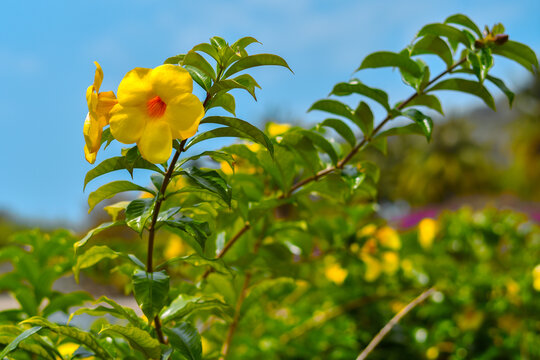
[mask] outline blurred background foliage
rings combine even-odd
[[[540,230],[538,226],[540,193],[540,83],[537,79],[518,94],[513,108],[498,112],[474,111],[437,124],[430,144],[418,137],[396,137],[389,141],[387,157],[372,149],[366,157],[380,166],[380,174],[372,172],[373,183],[379,182],[377,199],[369,189],[352,196],[330,176],[323,181],[313,183],[295,205],[284,203],[267,220],[260,223],[224,258],[230,267],[250,270],[231,277],[215,272],[209,274],[203,295],[195,281],[205,272],[205,268],[186,263],[168,268],[176,293],[171,298],[183,293],[181,301],[194,303],[193,310],[183,318],[196,325],[201,334],[205,358],[216,358],[232,312],[231,306],[242,296],[246,296],[230,355],[236,359],[353,359],[389,319],[421,292],[434,285],[437,291],[427,301],[402,320],[371,355],[371,359],[540,359]],[[8,323],[38,314],[47,316],[60,311],[67,318],[69,307],[82,304],[88,298],[82,291],[62,294],[55,289],[54,282],[66,275],[73,264],[72,244],[80,237],[63,230],[45,234],[35,230],[13,234],[25,228],[5,215],[0,215],[0,255],[5,271],[0,277],[0,290],[11,293],[13,297],[34,299],[21,308],[1,313],[0,343],[7,344],[13,335]],[[274,186],[244,175],[263,171],[243,157],[238,159],[234,174],[227,163],[221,164],[222,172],[228,176],[232,187],[248,198]],[[119,295],[130,290],[129,274],[132,270],[112,258],[98,264],[84,274],[95,282],[112,284]],[[146,244],[138,242],[132,232],[118,228],[96,236],[95,242],[142,255]],[[156,243],[158,256],[165,260],[188,254],[192,251],[178,235],[160,232]],[[245,224],[224,212],[216,212],[214,221],[222,228],[239,229]],[[289,129],[289,125],[268,122],[268,134],[276,136]],[[89,229],[110,217],[104,212],[94,211],[90,218]],[[332,198],[313,196],[318,187],[334,186]],[[249,151],[256,155],[259,149],[256,145],[233,145],[231,151]],[[175,200],[189,207],[191,195],[179,194]],[[252,283],[246,294],[242,289],[245,280]],[[219,245],[221,235],[217,234],[212,242]],[[205,302],[205,295],[220,299]],[[26,359],[26,355],[15,353],[14,358]],[[252,251],[254,245],[260,256],[254,257]],[[443,208],[461,208],[452,213]],[[216,245],[206,250],[214,253]]]

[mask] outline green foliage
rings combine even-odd
[[[248,54],[246,48],[258,41],[248,36],[231,44],[217,36],[185,53],[167,59],[165,63],[184,67],[205,93],[203,126],[217,125],[191,139],[173,140],[175,155],[160,167],[143,160],[136,145],[101,163],[88,173],[83,184],[116,170],[150,169],[150,187],[123,180],[110,182],[89,194],[90,211],[102,201],[127,191],[143,192],[143,197],[112,205],[113,220],[90,230],[78,243],[66,233],[47,240],[37,232],[0,251],[0,258],[11,261],[15,270],[0,277],[0,287],[13,292],[22,310],[4,315],[17,329],[13,336],[0,336],[8,351],[51,355],[49,347],[72,341],[82,346],[77,353],[100,358],[169,359],[235,358],[240,359],[322,358],[327,359],[353,358],[401,306],[433,283],[439,296],[403,323],[372,358],[422,358],[428,351],[444,353],[448,342],[478,358],[488,343],[504,342],[503,356],[516,347],[514,339],[505,344],[502,332],[490,330],[510,305],[492,295],[504,293],[503,287],[489,276],[497,273],[501,279],[516,281],[517,274],[530,273],[538,249],[537,228],[528,228],[514,215],[487,212],[476,215],[465,211],[441,219],[437,236],[434,228],[420,228],[420,247],[414,231],[402,237],[391,227],[376,225],[375,212],[380,171],[374,163],[366,161],[369,145],[386,153],[389,135],[421,134],[430,142],[433,134],[433,119],[416,108],[422,106],[443,113],[440,101],[432,92],[448,89],[478,96],[494,111],[495,101],[483,83],[486,79],[501,89],[512,103],[513,94],[500,79],[488,75],[494,64],[493,55],[504,55],[533,71],[539,62],[527,46],[508,40],[499,24],[483,34],[469,18],[459,14],[422,28],[410,46],[399,52],[381,51],[366,56],[357,70],[397,67],[404,82],[411,87],[411,96],[391,107],[388,93],[355,79],[337,83],[327,98],[316,101],[310,108],[340,117],[324,119],[310,129],[270,123],[265,132],[243,119],[207,114],[219,107],[234,115],[236,111],[235,89],[243,90],[256,99],[257,81],[245,70],[268,65],[290,68],[283,58],[272,54]],[[92,299],[84,292],[63,294],[50,290],[54,281],[72,269],[77,281],[82,270],[98,265],[131,277],[128,287],[147,320],[105,296],[98,299],[92,308],[80,307],[72,316],[85,314],[99,317],[88,331],[52,322],[45,317]],[[140,241],[149,245],[143,263],[136,249],[123,251],[110,244],[81,249],[96,235],[111,228],[124,225],[136,233]],[[533,354],[535,324],[516,314],[528,337],[518,345]],[[222,137],[234,137],[249,141],[208,152],[205,141]],[[435,76],[419,55],[437,55],[446,63],[446,70]],[[537,312],[530,278],[524,278],[518,286],[528,290],[519,301]],[[483,313],[473,327],[451,311],[458,307],[464,314]],[[386,116],[377,122],[369,105],[374,101],[384,108]],[[522,255],[519,243],[527,243],[530,253]],[[455,77],[455,72],[475,76],[475,80]],[[419,329],[429,329],[429,335],[420,341]],[[104,132],[104,144],[113,140],[109,132]],[[351,96],[360,97],[357,104],[349,106]],[[399,117],[407,123],[389,124]],[[57,255],[61,258],[53,264],[48,261]],[[109,321],[105,314],[124,322]],[[194,152],[190,157],[182,156],[189,149]],[[488,318],[485,329],[478,327]]]

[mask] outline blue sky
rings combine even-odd
[[[449,15],[460,12],[468,15],[480,25],[503,22],[512,39],[526,43],[540,54],[540,2],[535,0],[513,1],[357,1],[257,0],[205,1],[201,2],[141,0],[120,1],[4,1],[0,21],[0,88],[1,126],[0,157],[2,166],[0,208],[23,220],[56,222],[74,226],[81,223],[87,211],[86,199],[89,191],[119,175],[91,183],[84,194],[82,188],[84,175],[92,167],[84,161],[82,127],[86,112],[85,91],[93,78],[95,60],[99,61],[105,73],[102,91],[114,90],[126,72],[135,67],[156,67],[168,57],[188,50],[216,34],[231,42],[242,36],[254,36],[264,44],[252,46],[252,52],[266,52],[279,54],[288,61],[295,74],[279,68],[256,69],[252,72],[262,87],[255,103],[248,95],[237,94],[237,116],[255,123],[265,116],[277,113],[282,117],[311,121],[322,120],[322,114],[305,112],[313,102],[326,96],[335,82],[348,80],[365,55],[378,50],[399,51],[411,41],[417,31],[426,23],[443,21]],[[395,73],[368,71],[361,73],[362,82],[388,90],[393,103],[409,93]],[[516,64],[498,60],[494,73],[508,80],[509,87],[516,89],[528,78],[527,73]],[[446,110],[450,110],[481,104],[475,99],[448,96]],[[113,147],[99,154],[98,161],[117,154],[119,147]],[[145,184],[145,173],[135,178]]]

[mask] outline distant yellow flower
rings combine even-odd
[[[533,270],[533,287],[535,290],[540,292],[540,264],[537,264]]]
[[[401,241],[399,235],[396,230],[388,226],[384,226],[377,231],[376,236],[382,246],[395,250],[401,249]]]
[[[369,282],[373,282],[374,281],[380,276],[382,269],[380,261],[368,255],[362,255],[361,258],[364,263],[365,263],[366,269],[365,273],[364,274],[364,279]]]
[[[287,131],[291,128],[291,124],[280,124],[271,122],[267,124],[267,131],[270,136],[274,137],[280,135],[281,135]]]
[[[357,236],[362,237],[366,236],[370,236],[374,234],[377,229],[377,226],[373,224],[368,224],[358,231]]]
[[[127,73],[121,82],[118,89],[118,104],[114,106],[111,112],[110,125],[111,132],[115,139],[125,144],[136,143],[143,158],[153,163],[163,163],[170,157],[172,150],[172,139],[186,139],[194,135],[204,114],[204,109],[202,104],[196,96],[192,94],[193,86],[192,78],[186,70],[178,66],[167,64],[152,69],[142,68],[136,68]]]
[[[109,123],[110,111],[117,102],[115,95],[112,91],[104,92],[99,92],[100,87],[103,79],[103,72],[100,64],[94,61],[96,68],[95,75],[93,84],[88,87],[86,94],[86,98],[89,111],[84,122],[83,132],[85,140],[85,145],[84,150],[86,160],[90,163],[94,163],[101,144],[101,139],[103,128]]]
[[[331,263],[325,266],[325,275],[327,279],[337,284],[337,285],[341,285],[344,281],[348,275],[348,271],[340,266],[338,263]]]
[[[179,256],[185,253],[186,249],[184,243],[180,237],[176,235],[172,234],[169,238],[167,245],[164,251],[164,257],[167,259],[171,259]]]
[[[438,230],[438,225],[437,221],[429,218],[424,218],[426,219],[422,219],[418,225],[418,240],[422,248],[427,249],[431,248],[434,239]]]
[[[388,274],[391,275],[395,274],[399,268],[400,267],[400,263],[399,256],[396,252],[391,251],[387,251],[382,254],[383,267],[383,271]]]

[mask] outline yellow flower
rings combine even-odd
[[[418,240],[422,248],[427,249],[431,248],[434,239],[438,230],[438,226],[437,221],[429,218],[425,218],[427,219],[422,219],[418,225]]]
[[[152,69],[142,68],[136,68],[127,73],[121,82],[118,89],[118,104],[114,106],[111,112],[110,125],[111,132],[115,139],[125,144],[136,143],[143,158],[153,163],[163,163],[170,157],[172,150],[172,139],[186,139],[194,135],[204,114],[204,109],[202,104],[196,96],[192,94],[193,84],[192,78],[186,70],[178,66],[167,64]]]
[[[388,251],[387,251],[382,254],[383,267],[383,271],[388,274],[391,275],[395,274],[398,270],[400,265],[399,256],[396,252]]]
[[[364,279],[368,282],[372,282],[378,278],[381,273],[382,268],[380,263],[379,260],[368,255],[362,255],[361,258],[362,260],[365,264],[366,268],[364,276]]]
[[[338,285],[342,284],[346,278],[348,274],[348,271],[340,266],[338,263],[330,263],[332,264],[327,264],[325,267],[325,275],[327,279],[333,282]]]
[[[537,264],[533,270],[533,287],[535,290],[540,292],[540,264]]]
[[[185,253],[186,249],[186,248],[183,241],[179,236],[172,234],[169,238],[167,245],[164,251],[164,257],[167,259],[171,259],[179,256]]]
[[[388,226],[384,226],[377,231],[376,236],[382,246],[395,250],[399,250],[401,247],[401,243],[399,235],[396,230]]]
[[[100,93],[99,91],[103,78],[103,72],[100,64],[94,61],[96,68],[95,75],[93,84],[88,87],[86,94],[86,98],[89,111],[84,122],[83,132],[85,140],[85,145],[84,150],[86,160],[92,164],[95,162],[96,156],[101,144],[101,138],[103,129],[109,122],[110,112],[112,108],[117,102],[114,92],[110,91]]]
[[[270,136],[275,137],[279,135],[281,135],[287,131],[291,128],[291,124],[281,124],[270,122],[267,125],[267,131]]]

